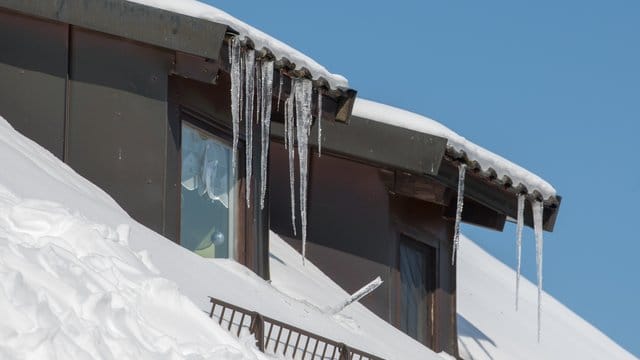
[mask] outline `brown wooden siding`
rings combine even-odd
[[[309,217],[307,254],[309,259],[348,292],[354,292],[377,276],[382,277],[384,284],[361,302],[372,311],[395,326],[399,327],[398,311],[399,273],[398,253],[400,236],[404,234],[435,248],[438,273],[436,281],[434,316],[434,336],[432,344],[435,350],[457,354],[455,291],[455,268],[451,264],[451,239],[454,222],[444,217],[447,208],[440,205],[389,193],[383,180],[385,175],[375,167],[327,155],[320,158],[312,154],[309,189]],[[301,244],[299,231],[297,237],[293,236],[291,221],[287,154],[282,144],[272,143],[271,164],[271,229],[291,240],[291,245],[300,250]],[[300,222],[298,218],[297,226],[300,230]]]

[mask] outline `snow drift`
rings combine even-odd
[[[15,132],[4,120],[0,118],[0,161],[3,165],[0,184],[0,359],[253,359],[265,357],[247,342],[242,344],[212,321],[195,305],[179,291],[177,284],[160,276],[145,251],[134,252],[128,245],[131,221],[106,194],[80,177],[40,147]],[[78,213],[78,208],[72,210],[56,202],[29,198],[27,193],[44,198],[64,198],[64,204],[119,214],[125,224],[113,227],[91,221]]]
[[[0,359],[78,358],[245,359],[265,356],[254,349],[249,338],[238,341],[206,317],[211,305],[207,296],[212,296],[388,359],[442,359],[359,304],[353,304],[336,316],[326,313],[324,304],[335,305],[349,295],[325,277],[328,285],[313,290],[308,283],[292,284],[303,279],[296,276],[301,256],[279,239],[289,252],[273,254],[288,261],[280,263],[280,270],[292,271],[290,275],[273,275],[273,286],[243,266],[231,260],[203,258],[181,247],[134,221],[103,191],[79,175],[46,150],[17,132],[0,116],[0,163],[4,165],[0,177],[0,213],[3,217],[0,252],[0,264],[5,267],[4,257],[18,261],[0,270],[17,279],[8,281],[0,316]],[[48,307],[54,315],[38,320],[39,309]],[[9,215],[14,208],[22,214],[14,225]],[[34,298],[24,309],[21,302],[11,303],[15,299]],[[25,317],[33,320],[24,327],[18,326]],[[19,298],[19,291],[26,291],[28,295]],[[38,332],[40,337],[31,336],[29,332]],[[315,292],[308,295],[303,289]],[[323,294],[319,289],[332,291]],[[32,353],[40,345],[40,352]]]
[[[355,302],[335,317],[324,311],[342,301],[349,295],[312,264],[301,266],[299,254],[275,234],[271,234],[271,266],[273,282],[269,284],[244,267],[232,261],[204,259],[162,237],[131,219],[110,197],[32,141],[19,134],[0,117],[0,163],[4,165],[0,177],[0,359],[122,359],[143,358],[166,359],[240,359],[265,358],[250,343],[252,339],[237,340],[210,320],[204,312],[209,309],[208,294],[389,359],[437,359],[441,358]],[[458,318],[461,356],[466,359],[535,359],[570,358],[593,359],[633,359],[632,355],[545,293],[544,331],[541,344],[536,343],[535,310],[536,286],[523,280],[519,313],[513,309],[513,271],[483,251],[467,238],[458,265]]]

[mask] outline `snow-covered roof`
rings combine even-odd
[[[324,78],[329,84],[331,88],[344,88],[348,87],[348,82],[346,78],[341,75],[331,73],[324,67],[311,58],[279,40],[243,22],[223,11],[210,5],[194,0],[126,0],[128,1],[162,9],[169,11],[226,25],[238,32],[241,38],[246,38],[250,39],[258,50],[265,48],[275,55],[276,59],[286,58],[296,66],[296,69],[306,68],[311,74],[314,79]]]
[[[441,359],[437,355],[406,336],[359,304],[352,304],[336,317],[322,310],[344,299],[347,294],[310,262],[301,266],[299,254],[272,232],[270,240],[272,283],[267,283],[246,268],[232,261],[201,258],[134,221],[103,191],[83,178],[49,152],[17,132],[0,117],[0,162],[4,165],[0,177],[0,353],[0,358],[21,358],[27,354],[40,358],[149,358],[196,359],[223,358],[246,359],[264,358],[246,339],[237,341],[208,318],[202,310],[209,310],[208,294],[390,359]],[[463,237],[457,275],[459,344],[463,359],[531,359],[564,358],[597,359],[634,359],[630,354],[550,296],[545,294],[542,343],[536,343],[536,286],[525,280],[521,284],[520,312],[513,311],[515,272],[487,254],[470,240]]]
[[[214,357],[217,350],[238,354],[238,359],[251,358],[254,349],[221,335],[206,314],[211,308],[208,295],[222,300],[387,359],[441,359],[437,355],[405,335],[358,304],[345,309],[338,317],[326,312],[323,305],[346,299],[347,294],[334,284],[319,286],[318,298],[307,298],[310,284],[290,284],[300,279],[300,255],[272,234],[273,245],[278,262],[273,263],[273,285],[267,282],[245,267],[232,260],[203,258],[165,238],[132,219],[103,191],[82,177],[46,150],[17,132],[0,116],[0,162],[4,163],[0,178],[0,278],[4,259],[22,259],[11,255],[16,245],[8,244],[3,248],[3,236],[25,245],[17,250],[35,258],[31,262],[17,263],[12,272],[37,271],[38,277],[28,278],[30,291],[38,294],[38,284],[49,268],[62,274],[43,298],[33,297],[35,303],[48,301],[46,296],[60,296],[64,302],[53,303],[54,310],[69,311],[78,316],[105,320],[103,324],[92,323],[97,332],[88,337],[87,350],[98,345],[111,330],[110,325],[113,317],[115,330],[127,334],[135,330],[122,327],[132,325],[143,327],[135,337],[119,346],[136,349],[145,338],[151,342],[149,353],[172,347],[180,360],[190,349],[196,354]],[[0,342],[14,330],[19,330],[19,314],[2,312],[9,307],[0,307]],[[139,311],[145,319],[128,322],[127,317]],[[4,200],[22,206],[12,213],[12,206],[1,207]],[[105,293],[103,298],[91,295],[87,287]],[[33,246],[43,247],[42,254],[26,249]],[[194,344],[187,343],[191,329],[193,325]],[[213,339],[203,341],[202,336],[209,330]],[[55,292],[57,286],[72,295]],[[94,260],[93,268],[84,263]],[[2,302],[2,283],[0,287],[0,306]],[[50,326],[44,319],[40,327]],[[101,308],[92,307],[94,299]],[[2,222],[3,216],[7,216],[6,226]],[[4,358],[0,344],[0,359]],[[184,319],[178,315],[184,310]],[[58,261],[55,254],[64,258]],[[6,284],[14,287],[15,281]],[[147,334],[153,328],[155,332]]]
[[[101,190],[78,175],[47,151],[16,132],[0,117],[0,161],[4,164],[0,179],[0,359],[192,359],[268,359],[256,347],[238,340],[210,319],[150,262],[148,251],[133,251],[129,245],[130,238],[153,233],[136,224]]]
[[[369,100],[358,98],[355,102],[352,115],[391,125],[400,127],[445,138],[448,140],[449,151],[463,153],[471,161],[476,161],[483,171],[491,169],[496,173],[498,180],[508,176],[515,188],[520,184],[526,188],[530,195],[537,191],[545,200],[557,196],[556,191],[553,186],[539,176],[504,158],[466,139],[440,123],[424,116],[401,109]]]
[[[459,350],[462,358],[479,360],[508,359],[534,360],[543,359],[635,359],[635,357],[550,295],[544,292],[542,304],[542,334],[540,343],[537,342],[537,290],[536,285],[523,278],[520,284],[519,310],[515,311],[515,271],[489,254],[468,238],[463,236],[457,271],[457,301]]]

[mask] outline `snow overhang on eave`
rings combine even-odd
[[[529,204],[524,209],[524,219],[525,225],[533,227],[533,217],[530,204],[534,201],[543,202],[543,230],[553,231],[562,199],[551,185],[536,175],[504,158],[485,149],[465,139],[437,121],[406,110],[360,98],[355,103],[352,119],[359,118],[368,118],[371,124],[382,124],[407,131],[407,140],[422,135],[438,136],[445,140],[442,156],[437,162],[439,166],[431,173],[399,167],[394,169],[404,170],[415,175],[424,175],[454,191],[458,189],[459,164],[467,165],[464,197],[507,219],[517,219],[517,211],[518,195],[523,194]],[[385,145],[393,147],[395,152],[409,156],[416,156],[410,153],[416,150],[403,141],[388,141]],[[502,229],[499,225],[496,229]]]
[[[292,83],[292,79],[297,78],[306,78],[312,81],[314,92],[321,91],[323,95],[323,109],[328,109],[328,112],[323,110],[323,119],[326,121],[336,121],[344,123],[349,123],[355,100],[357,96],[357,91],[348,87],[338,86],[333,82],[322,76],[314,76],[314,72],[304,66],[300,66],[292,62],[285,56],[278,57],[269,48],[265,47],[257,48],[251,38],[241,35],[236,31],[229,27],[224,42],[226,46],[221,49],[220,66],[223,71],[229,74],[231,66],[229,59],[229,49],[228,45],[233,37],[238,37],[241,42],[241,47],[245,50],[254,50],[256,62],[263,60],[269,60],[274,61],[274,76],[273,81],[274,87],[273,94],[274,98],[279,98],[283,100],[291,95]],[[279,89],[281,78],[283,81],[283,87]],[[314,114],[318,113],[314,102]]]
[[[537,190],[530,191],[521,183],[515,185],[509,176],[498,177],[495,170],[491,168],[482,169],[476,160],[467,158],[465,152],[457,151],[448,146],[437,175],[432,178],[451,188],[456,190],[459,176],[458,167],[461,163],[467,164],[467,175],[465,179],[465,197],[473,200],[511,219],[517,219],[518,201],[518,194],[525,194],[527,204],[524,208],[524,224],[530,227],[534,226],[531,201],[542,201],[544,206],[543,217],[543,229],[550,232],[554,230],[562,199],[558,194],[545,199]]]

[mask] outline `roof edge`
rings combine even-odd
[[[55,0],[51,1],[31,0],[0,0],[0,8],[20,13],[26,15],[38,17],[125,38],[144,43],[211,59],[218,60],[225,35],[227,31],[227,26],[222,24],[124,0]]]

